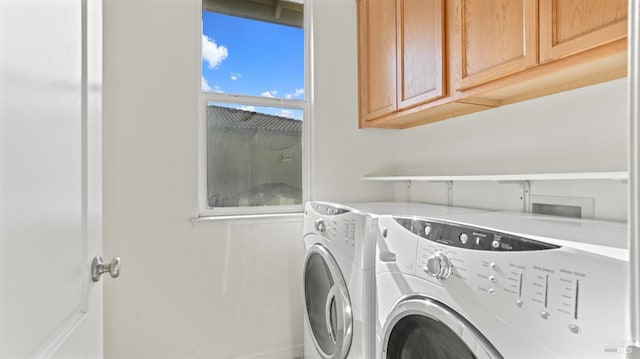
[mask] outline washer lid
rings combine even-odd
[[[319,353],[326,359],[345,359],[351,347],[353,329],[352,308],[347,287],[339,267],[330,252],[322,244],[314,244],[307,252],[304,267],[304,292],[306,309],[305,313],[306,325],[310,328],[314,344]]]

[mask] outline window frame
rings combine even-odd
[[[311,41],[312,37],[311,28],[311,0],[305,0],[303,12],[304,50],[304,87],[305,91],[303,100],[273,98],[236,94],[209,92],[202,91],[202,45],[198,46],[198,136],[198,210],[200,218],[206,218],[242,216],[259,216],[270,214],[302,213],[304,207],[304,203],[310,200],[312,184],[312,167],[311,163],[313,118],[312,105],[312,80]],[[294,205],[261,206],[249,207],[223,207],[209,208],[207,200],[207,130],[206,107],[208,102],[281,108],[298,109],[303,111],[301,142],[302,152],[302,203]],[[200,41],[203,31],[203,24],[200,20],[199,33],[196,39]],[[199,6],[199,13],[201,18],[204,10],[201,0]]]

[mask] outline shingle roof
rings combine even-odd
[[[265,114],[262,113],[211,105],[207,107],[207,125],[209,129],[216,129],[225,132],[254,132],[257,130],[267,131],[280,134],[295,135],[300,135],[302,130],[302,121],[283,117]]]

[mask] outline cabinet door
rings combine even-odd
[[[359,85],[360,117],[361,121],[371,120],[393,112],[396,108],[396,6],[395,1],[381,0],[358,0],[358,9]]]
[[[601,45],[617,40],[625,38],[627,34],[627,0],[540,0],[540,62],[546,62],[565,57]]]
[[[460,32],[458,36],[461,40],[461,79],[458,88],[465,89],[524,70],[537,64],[537,0],[460,0]]]
[[[444,43],[444,7],[443,0],[397,0],[397,37],[398,49],[397,53],[398,69],[398,108],[402,109],[434,100],[444,96],[446,81],[443,66],[445,62],[443,47]]]

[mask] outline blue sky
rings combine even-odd
[[[304,38],[303,29],[229,16],[203,11],[202,61],[203,91],[294,99],[304,99]],[[283,113],[274,109],[274,113],[290,117],[301,118],[301,112],[290,110]]]

